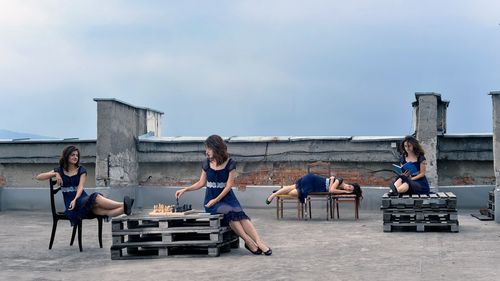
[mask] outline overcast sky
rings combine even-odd
[[[461,0],[438,1],[380,0],[366,1],[292,1],[200,1],[17,1],[0,0],[0,128],[62,138],[71,137],[96,138],[96,105],[92,98],[115,98],[131,104],[163,111],[162,136],[204,136],[215,133],[227,136],[290,135],[300,136],[327,135],[341,136],[384,135],[403,135],[411,133],[412,103],[416,92],[436,92],[450,102],[448,110],[448,133],[483,133],[492,131],[492,111],[490,91],[500,90],[500,1]]]

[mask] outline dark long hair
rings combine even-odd
[[[354,187],[353,192],[357,197],[362,197],[362,190],[359,184],[357,183],[353,183],[352,186]]]
[[[417,157],[420,156],[424,156],[425,152],[421,145],[420,144],[417,139],[411,136],[406,136],[400,144],[400,149],[402,154],[406,157],[408,156],[406,151],[404,148],[404,146],[405,142],[409,142],[413,147],[413,150]]]
[[[67,171],[68,170],[69,162],[69,156],[75,151],[77,151],[78,155],[78,160],[76,164],[76,166],[79,166],[80,156],[80,152],[78,148],[72,145],[70,145],[64,149],[61,155],[59,162],[60,167]]]
[[[218,135],[211,135],[206,139],[204,143],[206,147],[211,149],[213,152],[213,157],[217,164],[217,165],[221,165],[222,164],[228,159],[227,146],[222,138]]]

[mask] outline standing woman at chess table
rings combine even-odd
[[[202,162],[202,169],[200,179],[192,185],[176,191],[176,198],[180,198],[185,192],[197,190],[206,186],[206,191],[204,203],[206,211],[212,214],[220,213],[224,215],[223,221],[229,225],[233,231],[245,241],[245,247],[254,254],[259,255],[263,253],[266,255],[271,255],[272,251],[261,239],[250,219],[242,209],[232,189],[234,182],[236,163],[237,162],[230,158],[227,152],[227,147],[223,139],[217,135],[212,135],[205,140],[205,144],[207,159]]]

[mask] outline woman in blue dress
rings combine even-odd
[[[57,185],[61,186],[65,207],[65,213],[70,220],[71,225],[75,225],[81,220],[85,218],[91,218],[96,215],[109,216],[113,217],[123,214],[130,215],[134,199],[130,199],[127,195],[124,199],[124,203],[105,198],[101,193],[93,193],[89,195],[85,192],[84,187],[87,176],[87,171],[84,167],[79,165],[80,155],[79,149],[74,146],[68,146],[63,151],[59,163],[59,167],[55,168],[51,171],[39,174],[36,178],[38,180],[47,180],[55,177]]]
[[[428,194],[430,191],[429,183],[425,175],[426,171],[426,159],[424,155],[425,153],[418,140],[411,136],[406,136],[401,143],[400,148],[403,153],[400,158],[400,162],[401,166],[409,162],[414,164],[416,172],[412,174],[410,170],[404,171],[390,187],[392,191],[390,195],[405,194]]]
[[[362,196],[362,191],[359,184],[355,183],[351,184],[345,183],[342,177],[338,177],[332,176],[328,178],[310,173],[298,179],[295,184],[284,186],[280,189],[272,193],[266,200],[266,204],[270,204],[277,195],[290,195],[298,198],[300,202],[304,203],[309,193],[314,192],[329,192],[333,194],[349,194],[353,193],[360,197]]]
[[[204,204],[206,211],[212,214],[220,213],[225,215],[223,220],[228,223],[232,230],[245,241],[245,247],[254,254],[259,255],[263,253],[266,255],[271,255],[272,251],[261,239],[252,223],[241,207],[232,189],[234,182],[236,163],[237,162],[230,158],[227,152],[227,147],[223,139],[217,135],[212,135],[206,139],[205,144],[207,158],[202,164],[202,169],[200,179],[191,186],[182,188],[176,192],[176,198],[180,198],[185,192],[197,190],[206,186],[206,190]]]

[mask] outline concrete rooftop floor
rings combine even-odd
[[[480,221],[470,216],[471,210],[461,210],[459,215],[460,233],[436,232],[401,232],[383,233],[382,228],[382,212],[361,210],[360,220],[354,221],[352,210],[343,208],[340,220],[326,221],[318,218],[311,221],[297,221],[292,210],[285,214],[287,219],[276,221],[274,209],[246,209],[260,234],[273,250],[273,256],[253,256],[242,246],[218,257],[171,257],[160,259],[110,260],[111,232],[111,223],[105,223],[103,230],[103,249],[98,246],[96,221],[85,221],[83,231],[83,252],[79,252],[77,244],[69,246],[71,231],[68,221],[59,222],[53,249],[48,250],[52,221],[50,213],[15,211],[0,212],[0,280],[223,280],[464,280],[500,280],[500,225],[492,221]],[[318,210],[312,214],[323,215],[322,211]]]

